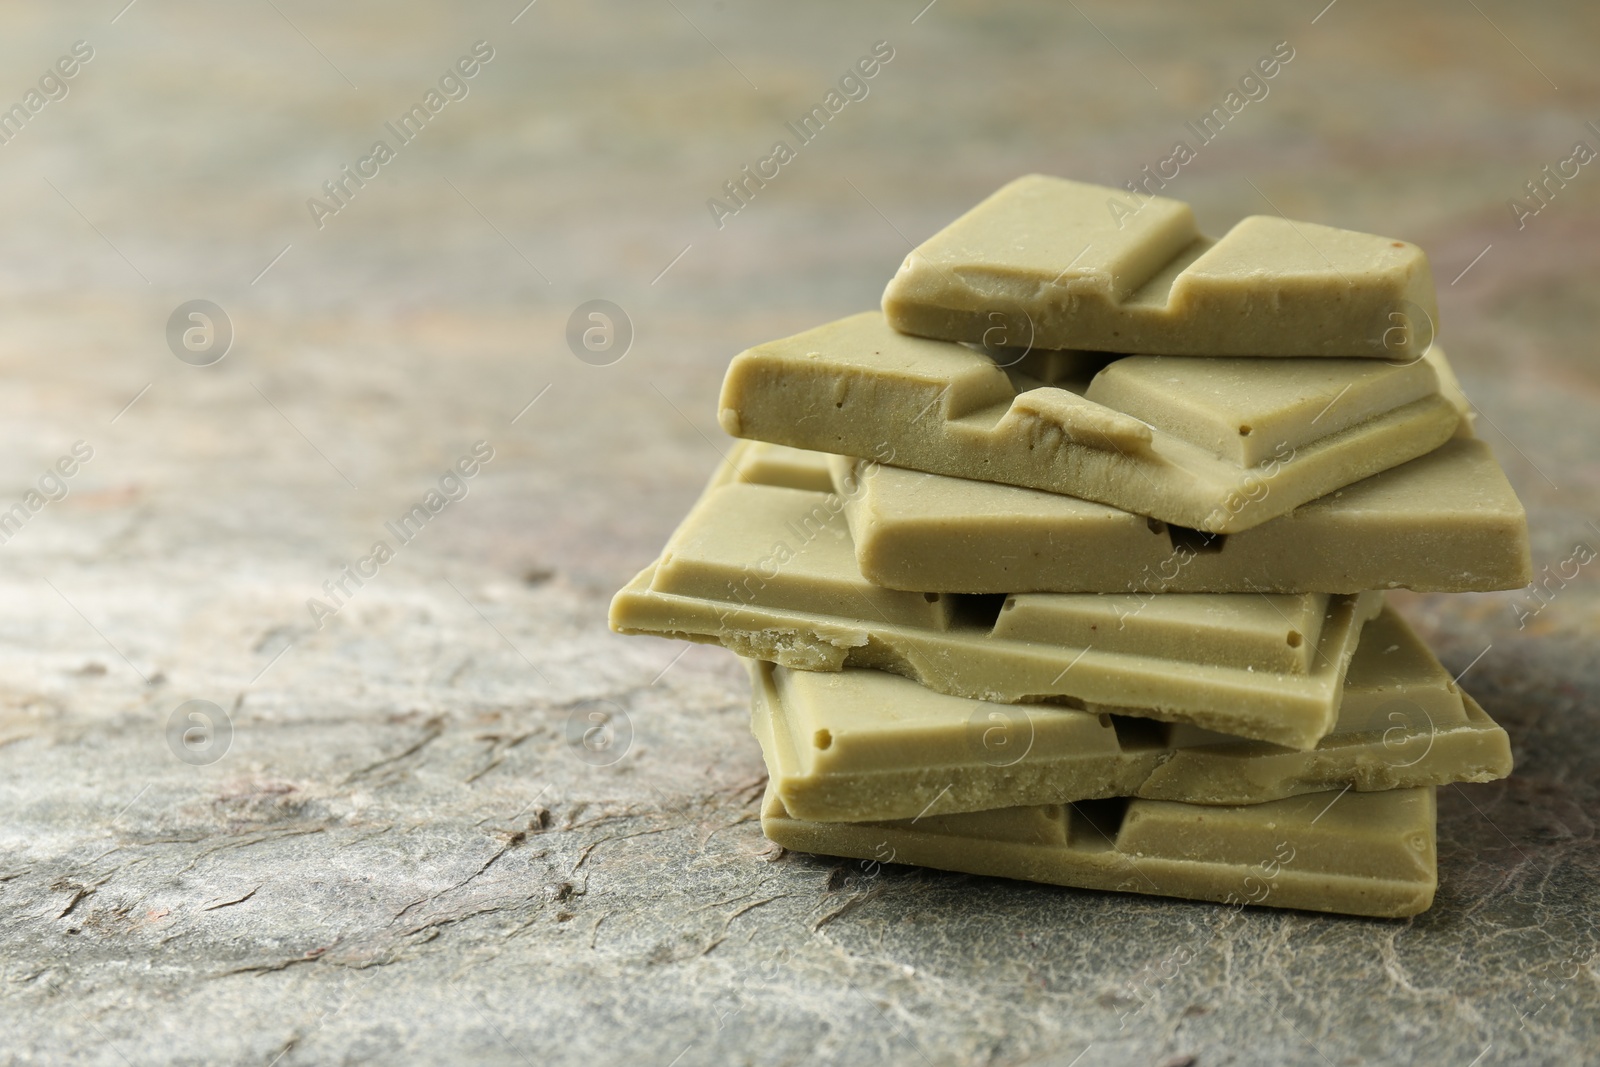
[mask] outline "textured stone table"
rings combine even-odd
[[[1132,5],[750,5],[743,3],[337,5],[111,2],[7,7],[0,42],[0,104],[25,97],[80,39],[93,49],[1,146],[0,506],[28,516],[0,548],[0,1063],[802,1063],[1578,1063],[1600,1056],[1597,579],[1591,564],[1542,603],[1525,594],[1395,598],[1515,741],[1514,778],[1440,793],[1440,894],[1429,913],[1401,924],[1086,893],[777,853],[755,821],[763,777],[738,664],[722,650],[609,635],[607,596],[655,553],[719,456],[713,399],[723,364],[738,349],[870,305],[909,246],[1008,178],[1034,170],[1117,184],[1154,165],[1281,40],[1295,56],[1170,183],[1212,230],[1269,211],[1419,240],[1433,255],[1449,349],[1531,517],[1540,568],[1600,543],[1595,302],[1600,270],[1600,171],[1588,164],[1519,221],[1506,201],[1600,135],[1594,5],[1237,3],[1149,15]],[[597,298],[625,308],[635,336],[620,362],[575,359],[564,336],[574,307]],[[174,308],[196,298],[219,304],[235,332],[225,359],[175,359],[165,332]],[[880,40],[894,58],[808,143],[787,130]],[[408,542],[388,530],[481,440],[494,457]],[[388,132],[480,40],[493,50],[406,142]],[[782,139],[794,156],[735,213],[722,187]],[[94,452],[36,513],[26,495],[79,440]],[[600,751],[570,741],[610,714]],[[212,704],[214,733],[179,707]]]

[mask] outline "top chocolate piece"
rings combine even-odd
[[[1273,216],[1246,217],[1219,240],[1200,235],[1189,205],[1182,201],[1032,174],[1011,182],[912,251],[885,290],[882,305],[889,324],[903,333],[999,348],[1077,349],[1165,355],[1370,357],[1404,361],[1421,355],[1432,344],[1438,315],[1428,260],[1420,248],[1407,242]]]

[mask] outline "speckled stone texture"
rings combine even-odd
[[[1594,291],[1600,276],[1600,164],[1582,165],[1521,228],[1506,201],[1600,136],[1595,5],[1232,3],[1205,6],[937,4],[568,3],[237,5],[115,0],[105,5],[10,5],[0,18],[0,104],[18,100],[80,39],[95,56],[0,149],[0,511],[18,501],[80,439],[94,455],[0,550],[0,1064],[632,1063],[1158,1064],[1579,1063],[1600,1054],[1600,851],[1595,837],[1600,562],[1569,565],[1548,592],[1395,599],[1513,739],[1519,770],[1508,782],[1442,790],[1438,903],[1413,922],[1380,922],[1079,892],[775,852],[755,822],[763,778],[741,668],[724,651],[608,634],[607,597],[657,551],[725,447],[713,410],[722,367],[741,348],[870,306],[908,248],[1006,180],[1033,170],[1118,185],[1161,160],[1281,40],[1295,56],[1168,185],[1216,233],[1242,214],[1271,212],[1416,240],[1431,253],[1448,347],[1490,440],[1530,510],[1536,565],[1558,576],[1578,545],[1600,549]],[[495,57],[319,229],[305,205],[482,39]],[[330,618],[314,620],[306,601],[322,592],[481,439],[494,458]],[[636,333],[626,357],[607,367],[579,361],[564,336],[574,307],[599,297],[624,307]],[[191,298],[221,304],[237,333],[220,363],[192,367],[168,351],[167,317]],[[880,40],[894,56],[809,144],[786,130]],[[706,201],[782,138],[798,150],[719,230]],[[225,754],[217,732],[169,747],[168,720],[188,700],[214,703],[232,727]]]

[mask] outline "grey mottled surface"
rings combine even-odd
[[[112,3],[8,6],[0,17],[0,102],[18,99],[76,39],[96,57],[0,151],[0,508],[18,499],[78,439],[95,457],[0,553],[0,1063],[720,1063],[1577,1063],[1599,1059],[1596,576],[1590,564],[1519,630],[1515,594],[1396,598],[1515,741],[1515,778],[1441,794],[1441,891],[1432,911],[1405,924],[1219,908],[774,854],[754,822],[763,775],[737,663],[722,651],[610,636],[603,623],[608,594],[653,555],[718,457],[713,400],[722,365],[738,349],[870,305],[908,246],[1006,179],[1032,169],[1117,184],[1156,160],[1277,41],[1290,40],[1296,58],[1172,184],[1209,229],[1267,210],[1419,240],[1433,255],[1450,351],[1530,512],[1540,567],[1600,541],[1594,291],[1600,275],[1600,163],[1586,166],[1520,231],[1505,201],[1582,139],[1600,148],[1593,5],[1233,3],[1201,9],[957,3],[787,8],[740,3],[383,5]],[[851,104],[720,232],[704,204],[879,39],[896,49],[865,100]],[[320,231],[304,205],[479,38],[497,50],[481,74]],[[482,474],[319,630],[305,605],[480,438],[496,450]],[[627,358],[607,368],[578,362],[562,338],[572,308],[595,296],[622,304],[638,331]],[[193,297],[218,301],[238,328],[234,350],[212,367],[179,363],[162,336],[168,314]],[[232,746],[204,767],[176,759],[164,733],[175,707],[196,698],[228,710]],[[625,709],[631,729],[593,766],[567,738],[599,700]]]

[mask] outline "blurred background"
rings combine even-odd
[[[908,249],[1012,177],[1035,171],[1117,186],[1156,166],[1266,55],[1293,56],[1167,186],[1216,235],[1245,214],[1272,213],[1417,241],[1433,261],[1444,344],[1530,517],[1536,569],[1600,544],[1595,299],[1600,273],[1600,9],[1584,4],[1300,2],[767,4],[718,0],[419,4],[8,3],[0,20],[0,246],[0,512],[22,503],[0,556],[0,1063],[81,1062],[803,1062],[1184,1063],[1377,1061],[1427,1045],[1444,1063],[1568,1062],[1595,1049],[1595,598],[1590,570],[1547,591],[1395,600],[1513,738],[1520,770],[1509,782],[1441,793],[1441,892],[1435,909],[1409,924],[1251,913],[773,856],[754,822],[763,773],[731,654],[607,633],[608,596],[657,552],[727,445],[714,416],[722,368],[741,349],[871,306]],[[493,455],[411,542],[385,531],[480,441]],[[573,716],[596,701],[623,712],[614,751],[599,765],[568,744]],[[789,129],[876,48],[880,68],[809,142]],[[578,308],[611,302],[619,342],[598,355],[568,341]],[[782,140],[795,155],[742,205],[725,188]],[[343,576],[382,538],[397,549],[363,585]],[[201,756],[178,744],[192,700],[206,714]],[[1152,988],[1148,968],[1195,944],[1194,961]]]

